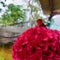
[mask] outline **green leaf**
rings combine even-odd
[[[21,21],[25,20],[26,15],[26,11],[24,11],[23,6],[11,4],[10,5],[9,3],[8,8],[2,16],[1,19],[1,23],[4,25],[14,24],[14,23],[18,22],[18,19],[23,20]]]

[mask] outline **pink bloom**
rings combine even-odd
[[[45,27],[44,27],[40,26],[42,27],[37,27],[29,29],[22,34],[22,35],[17,38],[17,40],[13,46],[12,51],[12,56],[13,60],[59,60],[60,58],[60,32],[55,30],[51,30]]]

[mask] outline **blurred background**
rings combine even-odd
[[[36,20],[40,18],[44,18],[43,19],[47,18],[47,16],[43,14],[43,13],[40,2],[39,0],[0,0],[0,60],[12,60],[12,46],[16,40],[16,38],[20,35],[26,30],[29,28],[34,27],[36,24]]]

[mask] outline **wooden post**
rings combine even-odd
[[[49,0],[49,5],[51,13],[53,13],[54,9],[54,0]]]

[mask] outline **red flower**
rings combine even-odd
[[[55,30],[51,30],[45,27],[41,27],[43,26],[39,27],[32,28],[26,31],[20,36],[17,38],[17,40],[13,46],[12,54],[13,60],[59,60],[60,58],[60,32]]]

